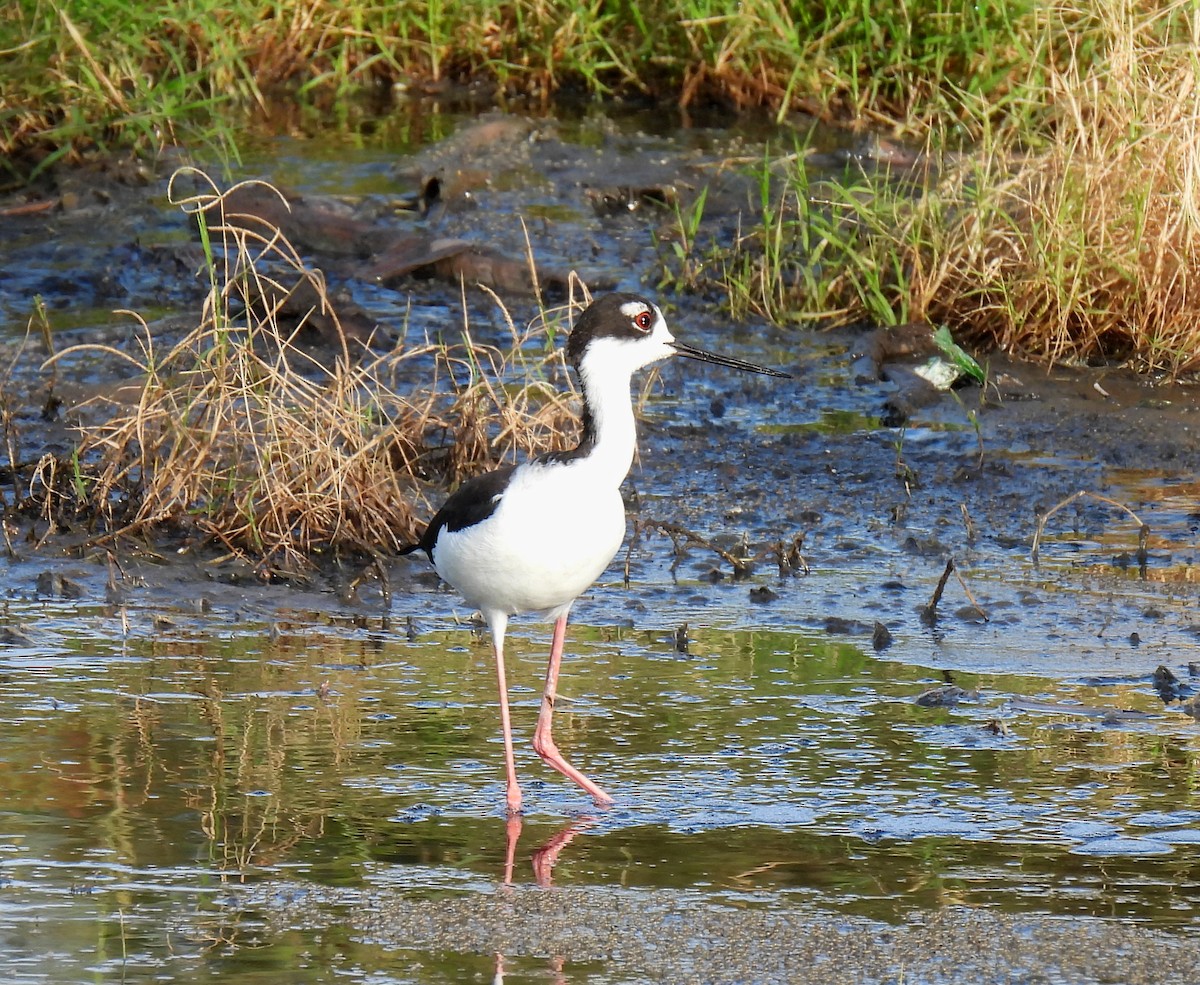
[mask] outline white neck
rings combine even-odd
[[[581,384],[587,409],[591,417],[589,434],[588,423],[585,416],[583,442],[591,442],[591,447],[586,456],[586,468],[595,475],[597,480],[616,486],[622,482],[630,470],[636,449],[637,435],[630,391],[631,372],[603,372],[585,364],[581,372]]]

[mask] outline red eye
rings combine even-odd
[[[643,331],[649,331],[653,323],[653,318],[649,312],[641,312],[634,320],[637,327]]]

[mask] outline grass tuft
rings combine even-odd
[[[947,323],[957,337],[996,346],[1016,355],[1048,362],[1128,360],[1141,368],[1179,374],[1200,371],[1200,67],[1194,39],[1200,37],[1200,10],[1181,2],[1150,10],[1126,0],[1098,0],[1089,4],[1063,4],[1044,12],[1042,73],[1023,89],[1028,113],[997,127],[979,106],[970,127],[979,139],[956,153],[948,130],[927,131],[924,152],[908,170],[864,169],[839,180],[813,181],[801,159],[764,169],[764,222],[723,255],[724,285],[736,315],[756,312],[779,322],[797,320]]]
[[[264,107],[278,94],[328,103],[356,92],[380,93],[393,86],[418,92],[450,82],[483,82],[500,99],[547,100],[564,89],[596,95],[641,94],[687,106],[716,101],[736,108],[765,107],[783,116],[797,110],[821,116],[930,120],[958,107],[953,94],[964,92],[1001,102],[1027,74],[1037,32],[1032,0],[981,5],[959,0],[915,0],[895,6],[868,2],[797,5],[781,0],[656,0],[637,4],[564,4],[538,0],[478,0],[457,4],[426,0],[396,4],[312,0],[300,6],[216,5],[209,0],[182,0],[165,8],[112,0],[16,0],[0,11],[0,152],[14,158],[7,166],[27,178],[28,167],[97,147],[133,146],[153,150],[169,143],[206,143],[233,152],[230,109]]]
[[[201,173],[187,170],[175,174],[171,194],[197,221],[207,253],[208,296],[199,325],[164,351],[143,322],[139,357],[128,357],[143,378],[135,405],[117,409],[101,423],[85,426],[75,465],[83,462],[87,476],[73,479],[73,489],[86,511],[107,516],[110,528],[128,534],[148,527],[181,526],[258,565],[264,575],[300,572],[329,549],[385,553],[414,538],[428,510],[421,491],[426,480],[453,482],[495,464],[564,445],[574,431],[572,399],[561,351],[547,341],[559,323],[551,312],[520,330],[497,300],[509,336],[505,346],[478,345],[464,319],[461,342],[427,340],[377,353],[344,340],[333,350],[304,346],[304,323],[283,327],[278,316],[280,305],[302,280],[316,288],[317,306],[332,311],[320,272],[307,269],[277,229],[253,217],[225,214],[226,196]],[[59,361],[98,346],[78,346],[57,354]],[[46,479],[45,485],[62,493],[65,482]],[[182,191],[196,180],[200,190]],[[510,388],[494,382],[516,379]]]

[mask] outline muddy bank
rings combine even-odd
[[[610,979],[625,982],[907,982],[938,983],[1019,981],[1069,983],[1190,983],[1200,977],[1200,947],[1190,940],[1112,921],[1055,920],[947,907],[896,926],[827,916],[782,904],[768,908],[722,906],[686,893],[592,889],[542,890],[515,887],[438,902],[399,894],[334,894],[287,886],[264,903],[280,926],[318,928],[347,918],[360,938],[427,963],[430,982],[448,980],[468,967],[444,958],[448,951],[494,956],[497,981],[555,972],[569,981],[593,967],[604,966]]]
[[[982,352],[989,385],[912,397],[910,368],[924,360],[877,330],[810,332],[728,323],[716,298],[650,291],[666,305],[678,336],[796,373],[795,381],[742,380],[697,366],[665,366],[642,411],[641,456],[627,487],[634,539],[628,558],[633,590],[596,592],[586,610],[597,623],[629,608],[659,622],[687,621],[689,596],[724,624],[821,627],[867,641],[881,622],[896,641],[897,657],[972,666],[986,653],[1019,654],[1019,665],[1087,668],[1171,661],[1172,647],[1195,645],[1196,631],[1185,599],[1196,570],[1193,478],[1200,469],[1194,388],[1135,377],[1120,368],[1045,369]],[[753,220],[755,190],[734,162],[761,155],[762,126],[749,120],[654,134],[645,116],[586,116],[553,122],[513,117],[463,118],[448,138],[432,146],[368,151],[352,158],[318,142],[271,143],[236,177],[286,179],[288,204],[250,185],[238,211],[287,224],[308,260],[322,265],[351,342],[387,347],[452,332],[465,304],[474,335],[486,342],[509,331],[491,295],[455,286],[459,276],[482,278],[501,294],[516,319],[535,316],[528,263],[502,264],[529,251],[548,290],[573,269],[594,287],[646,290],[666,270],[681,211],[703,193],[705,235],[717,242]],[[102,313],[105,304],[186,309],[202,297],[198,244],[188,218],[166,201],[165,174],[125,165],[66,175],[45,197],[49,208],[7,216],[12,231],[2,250],[6,436],[12,462],[3,475],[16,571],[82,549],[73,566],[93,599],[107,590],[109,541],[95,537],[87,520],[41,544],[46,525],[11,512],[44,455],[70,458],[79,401],[137,386],[126,357],[142,358],[144,345],[131,323]],[[196,577],[219,599],[220,584],[253,581],[253,566],[207,564],[221,552],[147,544],[155,563],[140,567],[138,547],[115,552],[150,592],[166,596]],[[394,615],[448,615],[456,607],[416,561],[389,565]],[[378,611],[387,591],[350,558],[345,568],[313,572],[311,586]],[[48,350],[22,314],[34,292],[48,304],[57,350],[85,340],[111,348],[40,369]],[[755,559],[755,597],[716,552],[661,534],[666,524]],[[936,621],[919,617],[951,557],[967,583],[952,582]],[[826,168],[865,166],[836,133],[815,147]],[[335,357],[345,341],[319,320],[304,337],[313,354]],[[811,576],[775,575],[781,544],[798,545]],[[153,323],[162,346],[188,323],[179,311]],[[1082,489],[1110,499],[1080,498],[1060,510],[1039,533],[1039,518]],[[1030,563],[1034,536],[1040,536],[1040,567]],[[66,312],[86,325],[64,328]]]

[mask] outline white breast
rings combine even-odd
[[[455,532],[441,530],[432,556],[439,575],[461,593],[467,602],[483,611],[551,613],[570,603],[595,582],[618,552],[625,535],[625,513],[618,487],[610,481],[597,481],[596,469],[584,459],[565,463],[528,463],[515,470],[494,514],[479,523]]]

